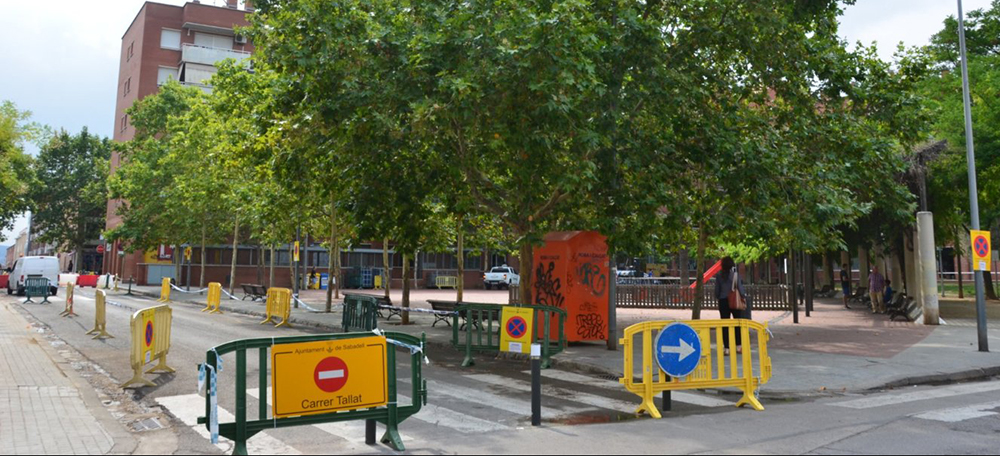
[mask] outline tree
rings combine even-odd
[[[32,227],[40,233],[39,242],[56,244],[60,250],[75,250],[74,273],[81,267],[83,247],[86,243],[97,239],[104,228],[107,207],[106,182],[112,143],[106,138],[101,138],[91,135],[85,127],[79,134],[71,135],[64,131],[53,137],[42,149],[34,165],[35,183],[29,193],[33,211]]]
[[[11,228],[16,217],[29,208],[27,194],[32,181],[31,164],[31,157],[24,152],[25,144],[39,138],[45,131],[36,124],[29,123],[30,112],[18,110],[15,104],[5,100],[0,103],[0,231]]]

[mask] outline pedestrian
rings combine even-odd
[[[872,272],[869,276],[869,291],[873,313],[884,313],[886,312],[883,292],[884,293],[886,284],[884,277],[880,274],[877,266],[874,266]]]
[[[840,279],[842,287],[843,295],[843,301],[845,308],[849,308],[848,304],[848,300],[851,294],[851,272],[847,264],[843,264],[840,273]]]
[[[736,290],[745,302],[746,294],[742,281],[738,274],[734,260],[728,256],[722,259],[722,266],[721,271],[715,282],[715,295],[718,301],[718,306],[721,319],[729,319],[727,318],[740,319],[745,318],[744,313],[746,309],[735,309],[731,307],[730,295]],[[740,328],[736,328],[736,341],[735,341],[737,353],[742,353],[742,332]],[[729,356],[729,331],[723,330],[723,338],[724,354]]]
[[[886,288],[884,294],[883,300],[883,304],[887,306],[892,300],[894,293],[894,291],[891,286],[891,280],[886,279]]]

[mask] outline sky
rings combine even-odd
[[[30,110],[34,121],[74,133],[85,127],[93,134],[112,136],[121,38],[143,4],[143,0],[102,0],[98,1],[60,0],[34,1],[4,0],[0,17],[0,69],[0,100],[11,100],[22,110]],[[957,13],[956,2],[951,0],[857,0],[856,5],[847,7],[841,19],[841,36],[849,42],[878,43],[880,57],[890,61],[899,41],[908,46],[924,45],[939,30],[944,19]],[[0,233],[0,244],[10,244],[14,236],[27,225],[27,217],[21,217],[13,229]],[[964,0],[964,11],[988,7],[990,0]],[[181,5],[185,0],[159,0],[160,3]],[[224,0],[201,0],[208,4],[224,4]]]

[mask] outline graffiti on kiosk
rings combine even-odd
[[[600,267],[592,263],[587,262],[580,265],[577,271],[580,283],[587,287],[594,296],[603,296],[607,288],[607,279],[606,275],[602,274]]]
[[[540,305],[547,305],[562,308],[564,304],[565,298],[561,292],[562,287],[560,279],[554,277],[555,262],[549,262],[547,271],[544,263],[540,263],[536,269],[535,286],[535,301]]]
[[[600,314],[592,313],[590,314],[581,314],[576,316],[577,328],[577,334],[584,339],[602,339],[604,336],[604,321]]]

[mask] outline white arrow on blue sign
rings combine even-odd
[[[655,355],[657,362],[662,370],[672,377],[685,377],[691,374],[696,368],[701,358],[701,341],[696,331],[688,325],[683,323],[672,323],[663,329],[659,334],[655,342]]]

